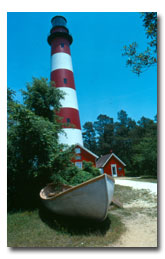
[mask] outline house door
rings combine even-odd
[[[117,176],[117,171],[116,164],[112,164],[111,167],[112,176],[114,177]]]

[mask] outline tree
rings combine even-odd
[[[117,113],[118,117],[117,116],[118,120],[114,125],[114,145],[113,149],[116,154],[127,164],[127,169],[130,170],[132,165],[132,159],[131,161],[132,152],[133,140],[131,134],[132,130],[135,128],[136,124],[137,123],[130,118],[129,118],[127,114],[124,110],[122,110]]]
[[[128,57],[127,62],[126,60],[126,65],[131,67],[132,68],[132,72],[137,74],[138,75],[139,75],[153,65],[157,63],[157,17],[157,13],[155,12],[146,12],[141,14],[141,18],[143,19],[143,25],[146,31],[146,35],[147,37],[150,41],[148,42],[149,46],[144,52],[138,53],[137,51],[138,43],[134,42],[128,46],[124,46],[124,51],[122,55]]]
[[[13,112],[14,107],[15,103],[14,99],[15,97],[15,91],[11,90],[13,89],[8,88],[7,91],[7,128],[8,128],[13,124],[13,120],[11,119],[11,115]]]
[[[88,149],[90,142],[91,138],[92,140],[91,133],[92,131],[93,136],[96,136],[96,153],[99,155],[103,155],[109,153],[111,150],[127,164],[126,171],[130,176],[143,175],[149,175],[156,176],[157,158],[157,116],[154,117],[154,120],[147,118],[143,116],[137,123],[129,117],[126,111],[122,110],[117,113],[117,120],[115,123],[113,119],[106,115],[99,115],[94,123],[85,123],[84,125],[88,134],[85,135],[85,144]]]
[[[27,87],[27,92],[23,92],[25,104],[19,104],[13,100],[13,92],[9,88],[8,95],[8,156],[8,204],[9,208],[26,207],[31,207],[36,206],[39,190],[53,179],[57,183],[62,182],[67,184],[67,176],[61,174],[62,171],[66,170],[66,167],[72,166],[71,162],[71,158],[73,155],[73,148],[64,147],[58,143],[58,135],[61,131],[61,125],[58,118],[54,113],[60,109],[60,99],[62,96],[61,92],[57,89],[50,86],[45,79],[33,79],[32,85]],[[52,100],[51,96],[55,96],[55,101]],[[42,104],[45,108],[44,110]]]
[[[54,87],[54,82],[50,82],[50,83],[47,82],[48,80],[44,78],[39,79],[35,78],[33,78],[31,83],[27,83],[27,91],[22,91],[24,102],[25,107],[30,110],[34,112],[37,115],[49,119],[49,121],[53,122],[57,121],[58,116],[56,115],[60,108],[61,106],[59,99],[60,100],[64,98],[64,96],[63,92],[59,90],[60,89]]]
[[[109,153],[113,146],[113,142],[114,128],[113,118],[108,117],[110,116],[100,114],[97,118],[97,121],[94,122],[94,127],[97,134],[97,141],[98,153],[99,155],[103,155]]]
[[[27,84],[27,91],[22,91],[24,98],[24,103],[22,104],[17,103],[14,99],[14,91],[8,88],[8,173],[8,209],[30,209],[35,208],[38,204],[39,192],[44,186],[52,181],[58,185],[65,184],[70,184],[73,177],[77,176],[74,180],[74,184],[85,181],[86,180],[85,173],[87,173],[89,179],[95,176],[97,172],[92,167],[92,165],[84,166],[83,173],[81,175],[81,170],[76,167],[71,161],[74,155],[74,146],[70,146],[59,144],[58,140],[58,136],[62,131],[60,120],[57,114],[60,108],[60,100],[63,96],[62,92],[56,88],[52,87],[52,83],[48,83],[46,79],[39,79],[33,78],[32,84]],[[80,172],[81,177],[78,176]]]
[[[156,134],[147,133],[147,135],[141,139],[140,143],[134,146],[133,164],[134,170],[134,174],[139,175],[144,175],[157,177],[157,138]]]
[[[126,127],[128,123],[128,117],[127,113],[123,110],[121,110],[121,111],[117,113],[118,118],[120,125],[121,125]]]
[[[86,122],[83,126],[83,138],[85,147],[95,153],[96,151],[97,153],[96,140],[96,135],[95,130],[93,126],[93,123],[91,122]]]

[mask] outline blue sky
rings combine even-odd
[[[89,12],[85,13],[71,13],[67,12],[55,13],[47,12],[49,13],[18,13],[8,13],[7,18],[7,82],[9,87],[16,91],[17,95],[17,99],[21,101],[21,96],[20,89],[26,89],[26,82],[31,82],[33,76],[38,78],[43,77],[50,79],[50,47],[47,42],[47,37],[51,28],[50,19],[56,15],[62,15],[66,17],[69,30],[73,37],[73,42],[71,46],[71,51],[75,81],[77,92],[81,124],[82,126],[87,121],[96,121],[98,114],[105,114],[117,120],[117,112],[124,110],[127,112],[128,116],[137,121],[143,116],[153,119],[157,112],[157,66],[151,68],[139,77],[131,72],[125,65],[125,59],[122,55],[123,46],[136,41],[139,46],[139,51],[144,51],[147,45],[147,41],[139,12],[121,13],[92,13]]]

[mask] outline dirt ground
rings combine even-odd
[[[148,216],[143,213],[139,213],[138,217],[136,214],[135,218],[131,218],[123,221],[125,223],[127,230],[115,244],[113,244],[113,247],[157,247],[157,218],[152,218]]]
[[[129,212],[131,213],[126,216],[122,217],[122,221],[125,225],[126,227],[126,231],[120,238],[117,242],[112,245],[109,246],[112,247],[157,247],[157,194],[149,192],[150,193],[152,198],[148,200],[140,199],[134,201],[130,203],[125,203],[123,204],[125,213]],[[120,210],[117,212],[119,216],[121,214]]]

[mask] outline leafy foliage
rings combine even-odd
[[[95,177],[101,174],[100,173],[100,172],[97,168],[93,167],[92,162],[83,161],[83,170],[90,173],[90,175],[91,173],[93,177]]]
[[[88,172],[81,170],[71,179],[71,185],[75,185],[80,184],[85,181],[90,180],[92,177],[92,175]]]
[[[71,166],[71,158],[73,154],[73,149],[58,144],[58,134],[62,131],[58,116],[56,114],[60,107],[60,100],[63,95],[60,91],[53,87],[51,83],[49,85],[46,79],[41,78],[41,80],[33,78],[32,84],[27,84],[27,91],[22,91],[24,98],[24,103],[22,104],[17,103],[14,99],[14,91],[8,88],[8,168],[8,208],[11,209],[36,207],[40,189],[52,180],[52,177],[56,183],[60,182],[64,183],[66,181],[60,173],[67,168]]]
[[[92,179],[92,178],[100,175],[100,171],[97,168],[93,167],[91,162],[89,162],[83,161],[83,170],[77,168],[77,172],[71,179],[69,183],[72,185],[75,185],[80,184],[88,180]]]
[[[141,18],[143,19],[143,26],[145,27],[146,33],[147,38],[151,40],[148,43],[150,47],[151,48],[147,47],[148,48],[144,51],[139,53],[137,51],[138,43],[134,42],[128,46],[124,46],[123,56],[127,56],[128,58],[126,62],[126,65],[131,67],[132,68],[132,72],[137,74],[139,75],[147,69],[153,65],[157,63],[157,54],[156,56],[157,50],[157,13],[155,12],[146,12],[141,14]]]
[[[62,165],[60,169],[56,174],[52,174],[51,179],[51,181],[58,184],[59,183],[61,183],[71,185],[72,183],[71,184],[71,179],[81,171],[81,169],[80,169],[74,165],[74,164],[70,162],[70,159],[67,164],[66,166],[66,161],[62,161],[61,161],[58,157],[57,163],[60,163]],[[63,160],[64,157],[61,157],[62,159]]]
[[[31,84],[27,82],[27,91],[22,91],[23,96],[24,100],[24,104],[29,110],[33,111],[36,115],[41,116],[48,119],[52,122],[56,122],[54,121],[57,120],[56,112],[55,114],[54,109],[57,113],[58,112],[61,106],[59,100],[63,98],[64,94],[59,89],[54,87],[54,82],[47,83],[47,79],[43,78],[40,79],[34,78]]]
[[[135,121],[128,117],[127,113],[122,110],[118,114],[118,121],[114,122],[113,118],[111,118],[106,115],[99,115],[96,120],[93,124],[93,129],[95,130],[96,138],[97,153],[99,156],[107,154],[112,151],[123,160],[126,164],[126,171],[127,175],[137,176],[140,175],[151,175],[156,176],[157,174],[157,138],[157,119],[153,120],[143,117],[136,123]],[[87,145],[87,138],[84,144]],[[91,149],[91,151],[95,151]]]
[[[149,38],[152,40],[149,43],[150,47],[154,47],[155,53],[157,49],[157,13],[155,12],[145,12],[145,13],[143,12],[141,17],[143,18],[143,26],[145,27],[146,31],[147,38]]]
[[[101,155],[102,154],[109,153],[110,149],[109,150],[109,145],[106,144],[111,142],[113,138],[114,130],[113,119],[105,115],[100,114],[97,118],[97,121],[94,122],[94,128],[96,132],[97,136],[97,154]]]
[[[96,141],[96,135],[92,122],[86,122],[83,127],[84,131],[83,134],[84,142],[86,146],[89,150],[93,150],[94,154],[95,153],[97,152]]]
[[[36,115],[21,105],[15,105],[13,112],[13,116],[14,124],[8,129],[8,195],[9,201],[8,205],[16,208],[18,206],[22,207],[26,205],[27,207],[32,206],[35,204],[40,189],[51,180],[52,174],[58,183],[58,181],[64,182],[63,177],[59,178],[58,176],[63,169],[70,164],[71,151],[68,149],[62,150],[62,146],[58,144],[58,135],[59,129],[56,124],[44,119],[44,118]]]
[[[32,84],[27,84],[27,91],[22,91],[24,99],[24,103],[22,104],[17,103],[14,99],[14,91],[8,88],[8,171],[8,209],[29,208],[34,208],[38,205],[39,192],[46,184],[53,182],[59,185],[64,184],[78,184],[99,174],[98,170],[93,168],[92,163],[84,163],[83,170],[78,169],[71,161],[71,160],[74,155],[74,146],[70,147],[58,143],[58,134],[63,132],[62,131],[60,120],[57,114],[60,108],[60,99],[63,98],[63,93],[56,88],[52,87],[52,83],[48,83],[46,79],[43,78],[39,79],[33,78]]]

